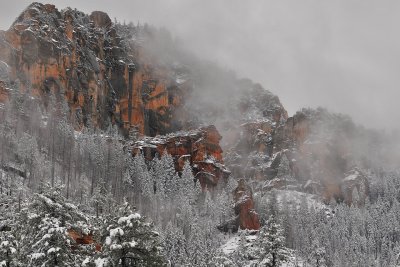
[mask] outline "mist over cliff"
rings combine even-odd
[[[215,26],[211,33],[196,31],[198,17],[192,17],[194,24],[183,24],[176,18],[164,24],[204,39],[207,45],[195,39],[183,41],[165,28],[141,22],[120,21],[103,11],[85,11],[34,2],[28,5],[7,29],[0,32],[0,266],[152,266],[397,266],[400,262],[400,231],[398,227],[400,219],[399,137],[395,131],[389,133],[375,121],[372,128],[363,127],[349,116],[322,108],[302,108],[290,115],[277,94],[255,81],[242,77],[243,72],[258,73],[257,65],[251,67],[247,62],[258,52],[249,49],[237,35],[242,33],[243,22],[227,15],[231,10],[235,16],[241,6],[242,15],[263,14],[263,9],[255,10],[235,2],[230,7],[217,3],[212,10],[206,5],[190,6],[172,0],[173,15],[180,10],[184,19],[197,6],[200,14],[209,13],[212,19],[203,23]],[[318,73],[312,52],[283,45],[288,61],[273,63],[297,70],[296,60],[301,58],[311,64],[297,74],[305,81],[298,83],[302,95],[315,101],[320,98],[304,90],[304,84],[311,85],[310,74]],[[311,39],[310,43],[297,42],[301,33],[310,34],[301,23],[296,37],[289,34],[293,29],[275,25],[277,31],[296,43],[321,53],[326,38]],[[217,41],[228,36],[242,45],[242,49],[236,60],[220,49]],[[316,77],[316,85],[324,81],[329,92],[336,88],[329,77]],[[142,3],[130,15],[145,13],[153,4]],[[267,27],[269,33],[278,39],[274,45],[280,46],[279,34]],[[302,99],[291,93],[290,101],[300,104]],[[261,71],[271,75],[277,73],[266,67]],[[329,4],[316,4],[317,10],[327,8]],[[254,16],[248,22],[264,24]],[[316,36],[328,34],[323,26]],[[277,9],[292,10],[283,3]],[[303,17],[304,5],[296,5]],[[370,110],[380,117],[377,106]],[[224,22],[231,22],[230,29],[225,29]],[[263,36],[255,27],[251,32]],[[384,126],[389,117],[381,117]],[[212,18],[217,14],[222,23]],[[227,62],[215,63],[223,57]],[[345,74],[354,77],[349,69]],[[267,58],[278,60],[271,54]],[[350,59],[345,65],[352,66]]]
[[[397,63],[399,42],[397,31],[399,4],[395,1],[386,1],[382,4],[370,1],[322,3],[318,1],[308,1],[300,3],[296,1],[257,1],[250,4],[239,1],[198,3],[197,1],[120,1],[118,5],[113,5],[107,0],[96,1],[96,9],[92,2],[72,1],[51,1],[61,9],[70,5],[90,14],[94,9],[106,10],[112,20],[116,18],[122,22],[145,23],[168,28],[176,38],[199,57],[216,62],[225,67],[235,70],[240,78],[247,77],[261,84],[267,89],[279,96],[290,116],[303,107],[326,107],[334,112],[349,114],[357,123],[361,123],[367,127],[391,130],[398,128],[394,122],[399,120],[396,101],[399,82],[397,72],[399,67]],[[1,28],[8,29],[18,13],[31,3],[29,1],[19,1],[11,5],[4,5],[1,11]]]

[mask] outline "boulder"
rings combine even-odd
[[[78,246],[94,244],[96,252],[97,251],[101,251],[101,247],[102,247],[100,243],[96,242],[92,233],[86,234],[83,233],[77,230],[75,230],[71,228],[67,230],[68,235],[75,241]],[[74,249],[76,249],[76,247],[71,247]]]
[[[110,18],[107,13],[100,11],[93,11],[90,16],[90,20],[94,22],[95,26],[99,28],[110,28],[112,24],[112,22]]]

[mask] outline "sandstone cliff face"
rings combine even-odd
[[[265,90],[259,85],[247,80],[239,80],[211,67],[200,67],[199,73],[193,73],[188,62],[178,57],[160,60],[160,54],[154,53],[157,48],[151,31],[143,27],[127,26],[113,23],[106,13],[98,11],[88,15],[72,9],[58,10],[54,5],[33,3],[20,15],[7,31],[0,31],[0,102],[4,102],[10,97],[9,88],[26,92],[41,100],[42,108],[50,112],[56,107],[63,107],[60,103],[66,100],[68,104],[70,120],[79,131],[84,125],[104,129],[113,124],[118,125],[125,135],[136,132],[140,140],[134,144],[132,151],[133,156],[142,151],[148,160],[165,151],[174,157],[177,172],[181,171],[185,161],[189,161],[196,177],[203,188],[213,189],[221,179],[226,181],[230,173],[224,164],[220,132],[213,126],[203,126],[216,123],[218,128],[226,136],[223,148],[235,143],[243,127],[250,131],[259,130],[254,124],[264,124],[260,128],[264,131],[250,150],[268,138],[274,128],[286,120],[287,113],[276,96]],[[253,202],[244,196],[246,209],[252,209]],[[264,147],[259,149],[262,153],[271,147]],[[246,217],[241,225],[247,228]],[[209,98],[216,93],[213,102]]]
[[[33,3],[20,15],[8,31],[0,33],[0,60],[7,62],[10,67],[10,80],[19,80],[22,90],[31,90],[32,94],[46,99],[51,91],[57,96],[59,101],[67,100],[70,108],[70,117],[76,128],[89,125],[105,129],[110,123],[117,124],[128,131],[131,126],[136,126],[142,134],[152,135],[163,134],[180,129],[172,116],[173,111],[182,104],[183,91],[171,77],[171,70],[159,66],[155,69],[141,51],[140,47],[133,47],[118,34],[118,30],[106,13],[96,11],[89,16],[81,12],[69,9],[59,11],[52,5]]]
[[[352,191],[356,188],[362,203],[368,193],[368,182],[364,175],[359,174],[355,180],[350,183],[347,178],[349,177],[348,173],[358,162],[354,142],[354,137],[357,132],[355,126],[348,118],[341,115],[332,114],[322,109],[316,110],[304,110],[287,119],[284,123],[276,125],[264,121],[244,124],[238,141],[228,152],[225,160],[228,167],[232,169],[233,174],[250,178],[258,190],[268,191],[274,188],[279,189],[288,188],[296,190],[305,191],[319,195],[327,203],[333,198],[338,201],[345,201],[348,205],[352,204]],[[285,175],[279,174],[280,169],[287,169]],[[282,159],[285,159],[287,166],[283,166]]]
[[[200,183],[203,189],[207,188],[212,190],[222,178],[225,183],[228,178],[230,173],[225,167],[222,155],[222,150],[219,144],[221,137],[214,126],[209,126],[186,132],[179,132],[165,136],[150,137],[146,137],[134,143],[132,149],[133,157],[142,152],[147,160],[152,160],[156,155],[160,156],[166,153],[173,155],[176,171],[181,172],[187,160],[192,167],[194,176]]]
[[[67,101],[70,119],[77,130],[89,126],[105,129],[111,124],[118,125],[127,137],[136,132],[138,138],[132,146],[132,154],[144,153],[146,159],[150,160],[166,151],[174,157],[175,168],[179,173],[188,160],[203,189],[213,189],[220,180],[227,180],[231,170],[234,179],[246,178],[256,190],[289,189],[311,192],[320,195],[327,203],[333,198],[351,204],[354,189],[362,200],[368,192],[368,182],[362,174],[351,180],[347,179],[354,164],[349,145],[354,129],[344,120],[335,118],[323,111],[299,112],[290,118],[277,97],[257,84],[245,79],[238,79],[211,66],[205,66],[172,56],[176,51],[159,51],[151,32],[144,27],[126,26],[113,23],[105,12],[96,11],[89,15],[70,9],[59,11],[55,6],[33,3],[22,13],[7,31],[0,31],[0,103],[10,98],[10,88],[28,92],[40,100],[45,110],[50,106],[59,106],[55,102]],[[236,202],[236,218],[234,224],[244,229],[258,229],[259,225],[251,190],[241,182],[234,194]]]
[[[186,59],[187,55],[174,50],[160,51],[160,46],[164,48],[173,44],[157,37],[155,32],[143,26],[113,24],[105,12],[96,11],[89,15],[71,9],[59,10],[53,5],[33,3],[20,15],[7,31],[0,32],[0,60],[5,62],[10,66],[9,80],[23,91],[28,91],[35,96],[42,98],[45,106],[53,105],[50,95],[55,95],[55,101],[68,101],[70,119],[78,130],[85,126],[92,126],[103,129],[107,128],[110,124],[116,124],[127,133],[133,128],[143,135],[154,136],[206,125],[216,125],[225,138],[223,146],[228,147],[240,131],[238,125],[256,120],[267,120],[278,125],[287,119],[287,113],[276,96],[248,80],[241,80],[224,72],[214,66],[202,65]]]
[[[251,188],[247,185],[244,179],[240,179],[237,186],[232,193],[233,193],[235,204],[234,209],[235,213],[235,217],[221,225],[217,226],[219,230],[225,232],[236,232],[240,229],[259,230],[261,226],[260,223],[259,216],[255,210],[253,195]]]
[[[239,225],[240,229],[259,230],[260,228],[260,224],[258,215],[254,209],[254,203],[252,193],[250,187],[246,185],[243,179],[238,182],[239,183],[237,187],[234,191],[234,196],[236,203],[235,208],[235,212],[238,216],[239,220]]]

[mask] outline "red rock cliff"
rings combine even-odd
[[[193,173],[200,182],[203,189],[206,187],[210,189],[216,186],[221,178],[225,180],[229,177],[230,172],[225,168],[222,155],[222,150],[219,144],[221,137],[217,130],[214,126],[209,126],[186,132],[179,132],[165,136],[145,137],[134,143],[131,152],[135,156],[142,152],[147,160],[151,160],[157,155],[161,155],[165,152],[173,156],[175,164],[175,168],[178,172],[182,171],[185,161],[189,161],[193,169]]]
[[[33,3],[18,17],[9,30],[0,33],[0,60],[7,62],[10,67],[10,79],[20,81],[22,90],[31,90],[33,95],[46,98],[50,90],[57,95],[59,101],[67,100],[71,110],[70,117],[77,128],[90,124],[96,127],[105,128],[110,122],[115,123],[126,129],[136,126],[142,134],[152,135],[163,134],[179,129],[179,122],[173,121],[172,112],[181,106],[185,88],[184,84],[179,85],[173,80],[171,70],[161,66],[154,66],[150,58],[146,57],[140,47],[135,47],[119,35],[117,27],[104,12],[95,11],[89,16],[81,12],[70,9],[59,11],[55,6]],[[5,97],[2,92],[0,101]]]

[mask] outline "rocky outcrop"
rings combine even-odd
[[[237,187],[234,191],[234,199],[236,203],[235,206],[235,212],[238,216],[238,220],[240,229],[258,230],[260,228],[260,224],[258,215],[254,209],[254,203],[251,188],[245,184],[245,180],[241,179]]]
[[[93,11],[89,17],[92,22],[93,20],[94,25],[98,28],[101,28],[108,29],[112,27],[112,22],[110,18],[107,13],[100,11]]]
[[[261,180],[270,175],[271,168],[270,166],[272,161],[273,153],[272,132],[273,134],[274,124],[268,120],[260,121],[248,122],[241,125],[235,138],[231,138],[235,141],[227,152],[226,155],[226,161],[233,174],[237,177],[250,177],[257,180]]]
[[[369,194],[369,183],[365,175],[359,169],[355,168],[350,171],[346,173],[346,177],[342,180],[341,185],[341,191],[344,198],[344,202],[349,205],[353,204],[358,205],[364,205],[365,201]]]
[[[350,144],[355,126],[343,117],[331,114],[321,109],[301,111],[289,118],[278,97],[249,80],[236,78],[228,74],[202,63],[189,64],[190,60],[179,62],[180,57],[169,58],[173,53],[160,53],[155,34],[147,28],[114,24],[106,13],[97,10],[88,15],[70,8],[60,11],[53,5],[33,3],[20,15],[7,31],[0,31],[0,102],[5,102],[10,96],[11,89],[25,91],[42,100],[43,109],[50,111],[49,107],[64,107],[53,102],[67,101],[70,119],[77,131],[86,125],[104,129],[111,125],[118,125],[127,138],[133,137],[132,152],[134,156],[142,152],[148,161],[166,152],[174,156],[175,168],[180,173],[186,160],[191,164],[194,174],[203,188],[213,189],[219,181],[228,179],[230,169],[237,180],[246,176],[246,183],[255,183],[255,190],[269,191],[273,189],[294,188],[318,194],[327,202],[333,198],[352,204],[355,190],[361,200],[368,193],[368,182],[361,173],[346,174],[354,165]],[[237,218],[233,224],[245,229],[259,229],[259,223],[250,190],[242,181],[235,192]],[[165,39],[160,39],[160,43],[164,46]]]
[[[145,137],[135,142],[131,149],[133,156],[143,153],[144,157],[148,160],[152,160],[155,156],[160,156],[166,153],[170,154],[174,159],[175,167],[176,171],[181,172],[187,160],[192,167],[195,177],[200,183],[203,189],[207,188],[211,189],[216,186],[221,179],[226,180],[229,176],[230,172],[225,168],[222,154],[222,150],[219,144],[221,137],[214,125],[185,132],[178,132],[164,136],[149,137]]]
[[[323,109],[312,110],[304,109],[288,119],[283,123],[275,124],[267,120],[252,122],[241,125],[241,130],[236,143],[227,152],[225,159],[226,164],[232,171],[233,175],[240,177],[247,177],[256,190],[268,191],[272,189],[291,189],[305,191],[319,195],[327,203],[333,198],[337,201],[345,201],[349,206],[352,202],[351,196],[355,186],[343,179],[357,162],[357,150],[354,146],[357,133],[356,127],[346,116],[330,113]],[[368,180],[359,178],[356,183],[357,190],[362,184],[361,196],[365,196],[366,192],[363,188],[368,188]]]
[[[0,104],[5,102],[9,97],[9,90],[7,86],[9,83],[9,67],[5,62],[1,61],[0,62]],[[1,32],[0,34],[1,36]]]
[[[80,246],[85,245],[94,245],[96,251],[101,251],[101,244],[95,241],[93,234],[89,233],[89,234],[80,233],[82,232],[72,229],[68,229],[67,232],[70,237],[76,242],[76,244]],[[76,250],[76,247],[72,247],[73,249],[75,248]]]
[[[225,232],[236,232],[240,229],[256,230],[260,230],[260,221],[257,213],[254,208],[253,194],[250,187],[245,183],[244,179],[240,179],[238,185],[233,192],[233,197],[235,201],[235,217],[220,225],[218,227],[219,230]]]
[[[260,225],[259,217],[257,213],[254,208],[254,202],[252,192],[250,187],[246,183],[244,179],[240,179],[238,185],[232,193],[233,193],[235,204],[234,208],[235,212],[235,217],[222,224],[217,227],[220,231],[227,232],[236,232],[240,229],[259,230],[261,226]]]
[[[104,12],[96,11],[89,16],[76,10],[68,9],[60,11],[52,5],[33,3],[18,17],[9,30],[0,34],[0,60],[7,62],[10,67],[10,79],[19,81],[22,90],[31,90],[33,95],[47,99],[50,92],[54,93],[59,101],[67,100],[70,108],[70,117],[77,130],[86,124],[105,129],[111,122],[128,131],[133,125],[137,127],[141,134],[152,135],[168,133],[180,129],[180,123],[172,115],[175,109],[181,106],[184,93],[184,85],[178,85],[173,78],[173,71],[162,66],[158,66],[154,69],[149,59],[144,56],[140,47],[135,47],[121,36],[118,28]]]

